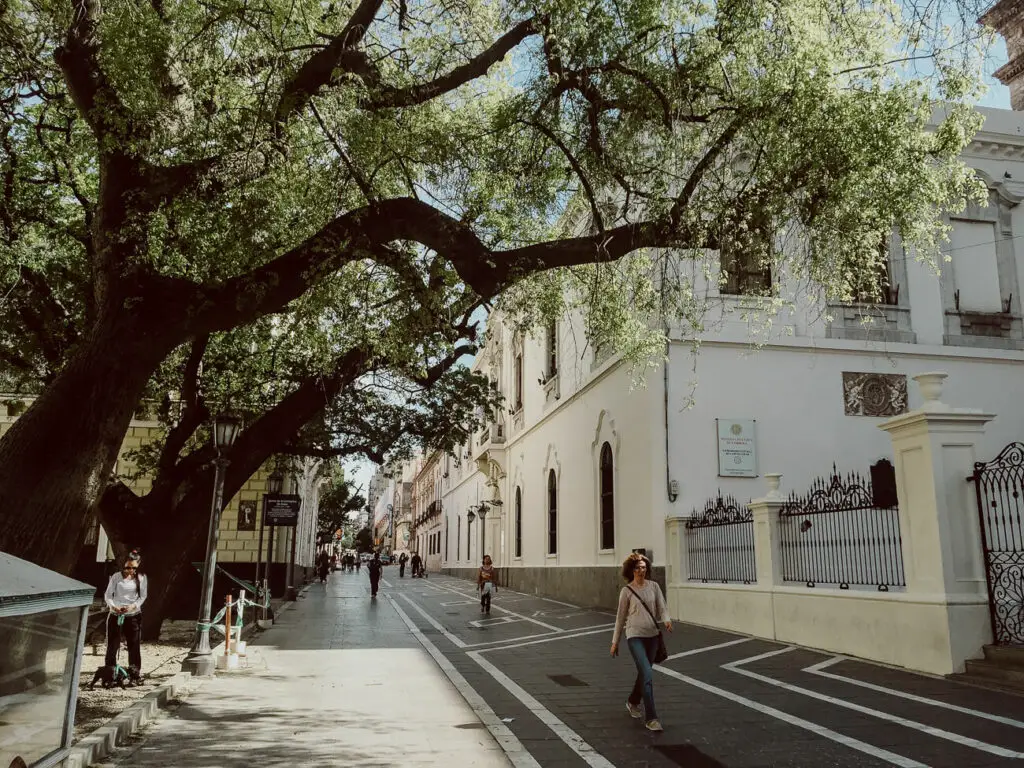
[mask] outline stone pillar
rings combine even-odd
[[[1010,89],[1011,105],[1014,110],[1024,110],[1024,53],[1024,25],[1021,20],[1024,15],[1024,2],[1020,0],[999,0],[980,17],[979,22],[1002,36],[1006,44],[1009,62],[992,73],[1004,85]]]
[[[681,585],[686,583],[689,575],[688,568],[688,563],[685,550],[685,526],[686,518],[679,516],[672,516],[665,519],[666,539],[666,586]]]
[[[755,553],[757,582],[761,588],[770,589],[774,586],[782,584],[781,557],[779,527],[779,513],[785,502],[779,490],[782,475],[778,473],[765,473],[768,489],[764,498],[752,500],[748,506],[753,516]]]
[[[987,589],[974,487],[967,480],[977,459],[976,445],[993,415],[972,409],[954,408],[940,401],[945,373],[938,372],[915,375],[924,403],[921,408],[878,425],[891,436],[894,452],[902,550],[908,597],[923,611],[920,620],[928,625],[929,640],[920,652],[936,656],[927,666],[940,673],[962,672],[965,659],[980,655],[982,645],[991,641]]]

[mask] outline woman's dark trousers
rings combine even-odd
[[[119,626],[118,622],[119,616],[110,612],[107,619],[107,644],[105,662],[106,666],[113,666],[116,662],[122,634],[127,645],[128,651],[128,664],[137,670],[141,670],[141,630],[142,614],[124,616],[123,624]]]

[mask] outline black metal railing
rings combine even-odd
[[[894,485],[894,470],[888,460],[882,460],[871,469],[875,487],[856,473],[848,473],[845,480],[835,467],[829,480],[818,478],[808,493],[790,497],[780,512],[780,543],[783,581],[804,583],[809,587],[820,585],[836,585],[845,590],[851,585],[873,586],[882,591],[905,584],[898,506],[893,494],[887,491]]]
[[[685,525],[685,536],[690,581],[751,584],[756,581],[756,567],[752,513],[746,505],[741,505],[731,496],[722,496],[720,492],[716,498],[708,501],[701,513],[695,510]]]
[[[993,461],[976,463],[970,480],[975,484],[978,510],[990,603],[990,612],[994,642],[998,645],[1024,645],[1024,442],[1009,443]]]

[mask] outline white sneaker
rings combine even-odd
[[[644,716],[640,705],[634,705],[627,700],[626,705],[627,710],[632,718],[636,719],[640,719]]]
[[[646,728],[651,731],[656,732],[663,732],[664,730],[658,719],[647,721]]]

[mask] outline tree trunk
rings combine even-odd
[[[133,414],[153,370],[180,340],[171,339],[160,324],[135,322],[121,310],[119,322],[101,322],[91,331],[53,382],[0,439],[0,508],[4,517],[0,526],[0,550],[64,573],[70,573],[82,545],[83,525],[106,487]]]

